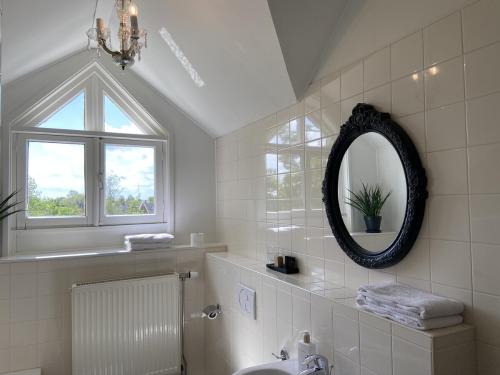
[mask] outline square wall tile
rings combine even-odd
[[[365,58],[364,63],[364,90],[368,90],[374,88],[383,84],[390,80],[390,49],[391,48],[387,47]]]
[[[31,274],[15,274],[11,275],[10,285],[11,287],[11,297],[15,299],[22,298],[36,297],[38,289],[37,286],[37,273]]]
[[[346,287],[353,289],[357,289],[360,285],[367,284],[369,280],[368,273],[368,269],[362,267],[358,265],[348,258],[346,258],[345,269],[345,283]]]
[[[430,280],[429,247],[429,240],[426,238],[419,237],[411,250],[403,260],[395,266],[396,274],[399,276],[414,278],[424,280]]]
[[[311,331],[313,339],[318,343],[318,352],[326,357],[333,364],[333,305],[331,301],[323,297],[311,294]]]
[[[341,124],[345,123],[349,118],[352,114],[352,111],[357,104],[363,102],[363,95],[361,94],[342,101],[341,104]]]
[[[500,93],[493,94],[473,99],[467,101],[467,121],[468,143],[470,146],[485,144],[495,142],[500,142],[500,127],[497,122],[500,117]]]
[[[291,172],[296,172],[303,171],[305,167],[305,149],[303,144],[299,146],[295,146],[289,149],[290,157],[290,168]]]
[[[322,153],[321,155],[322,147],[322,143],[320,139],[314,141],[306,143],[305,146],[305,150],[306,162],[305,166],[306,170],[316,169],[320,169],[322,166]]]
[[[491,345],[500,346],[500,317],[498,313],[500,306],[500,297],[492,295],[476,292],[473,293],[474,314],[474,323],[476,330],[476,336],[477,340]]]
[[[393,273],[373,270],[369,270],[369,284],[371,285],[383,283],[396,283],[396,275]]]
[[[495,375],[500,367],[500,348],[479,342],[477,344],[477,351],[478,355],[477,362],[478,374]]]
[[[333,336],[334,342],[334,347],[335,351],[340,353],[355,363],[359,363],[359,323],[341,314],[334,313],[333,318],[333,328],[334,332]]]
[[[37,334],[38,332],[37,325],[38,325],[37,321],[31,321],[29,322],[15,323],[11,325],[11,330],[10,334],[11,346],[21,346],[32,345],[37,344],[38,340]]]
[[[325,260],[325,280],[328,282],[339,285],[345,285],[345,265],[344,261],[333,261]]]
[[[472,279],[471,272],[472,268],[470,244],[466,242],[461,242],[437,240],[430,240],[431,281],[451,286],[470,290],[472,287]]]
[[[392,374],[392,354],[391,335],[378,330],[369,326],[360,323],[360,362],[362,366],[371,370],[377,374]]]
[[[304,141],[305,134],[304,133],[304,117],[299,117],[294,119],[290,120],[289,126],[290,136],[289,141],[290,139],[290,145],[297,145],[303,143]]]
[[[469,148],[469,164],[470,184],[471,194],[496,194],[500,193],[500,169],[498,165],[500,158],[500,143],[478,146]]]
[[[471,98],[489,94],[500,90],[500,74],[498,74],[498,66],[500,66],[500,43],[495,43],[495,44],[476,50],[466,55],[465,56],[465,69],[466,91],[466,97]]]
[[[292,317],[293,325],[293,331],[294,337],[297,337],[301,332],[306,331],[311,331],[311,297],[310,293],[297,288],[292,288],[292,301],[293,319]]]
[[[460,12],[457,12],[425,28],[423,32],[424,48],[424,65],[429,66],[457,56],[462,53],[462,41],[461,18]]]
[[[500,195],[470,195],[471,239],[474,242],[479,242],[495,244],[500,244]]]
[[[341,124],[341,120],[340,103],[338,102],[327,106],[322,109],[322,136],[327,137],[339,133],[340,128]]]
[[[307,275],[314,279],[315,280],[324,280],[325,278],[325,261],[324,257],[318,257],[308,256],[307,261]]]
[[[426,149],[426,135],[425,120],[425,116],[424,112],[420,112],[412,115],[396,118],[395,120],[407,133],[415,145],[419,153],[425,153]]]
[[[437,239],[461,241],[469,241],[470,237],[469,232],[469,215],[468,198],[465,196],[436,196],[428,198],[429,224],[429,232],[431,239]]]
[[[305,141],[312,141],[321,138],[321,112],[319,111],[309,113],[309,114],[305,116]]]
[[[321,82],[321,107],[324,107],[331,103],[339,102],[341,97],[340,94],[340,73],[334,73],[324,78]]]
[[[425,90],[426,108],[430,109],[454,103],[464,99],[464,81],[463,76],[464,74],[463,59],[461,56],[454,59],[431,67],[425,70]]]
[[[391,84],[386,84],[384,85],[364,92],[364,101],[365,103],[373,105],[378,111],[390,113],[392,104],[391,101]]]
[[[323,228],[307,227],[307,251],[308,255],[313,256],[319,258],[324,258],[323,241]]]
[[[292,226],[291,232],[292,238],[292,252],[294,253],[305,254],[307,253],[306,234],[306,228],[302,226]]]
[[[498,21],[498,14],[500,14],[500,3],[496,0],[482,0],[463,9],[463,24],[464,46],[465,52],[487,45],[500,40],[500,25]]]
[[[436,195],[446,195],[467,194],[468,190],[467,181],[467,157],[465,149],[453,149],[455,150],[439,151],[428,153],[427,157],[428,169],[428,189],[431,194]]]
[[[355,362],[343,355],[339,352],[335,350],[334,353],[335,375],[361,375],[359,362]]]
[[[474,287],[476,291],[492,294],[500,297],[500,275],[498,271],[498,265],[500,261],[500,246],[496,245],[492,245],[473,243],[472,246],[473,272],[472,272],[474,283]]]
[[[309,113],[320,109],[321,103],[320,99],[321,97],[321,90],[320,92],[321,87],[320,82],[314,82],[307,88],[306,95],[304,99],[304,113]]]
[[[19,370],[35,368],[39,366],[39,360],[38,345],[30,345],[26,346],[14,347],[10,349],[10,369],[14,371]]]
[[[420,71],[423,67],[423,43],[422,34],[420,31],[411,35],[410,35],[391,45],[391,78],[396,79],[414,72]]]
[[[424,109],[424,93],[423,76],[421,72],[418,72],[411,75],[392,82],[392,112],[395,117],[399,117],[423,111]]]
[[[393,375],[431,375],[432,373],[431,362],[432,364],[431,352],[411,343],[393,336]]]
[[[434,109],[426,112],[426,144],[428,152],[457,148],[466,147],[465,102],[460,102],[454,104]]]
[[[333,234],[331,229],[328,223],[325,223],[325,226],[323,230],[323,247],[325,254],[325,259],[329,260],[333,260],[337,261],[344,262],[345,255]]]
[[[351,97],[360,93],[363,91],[363,63],[364,62],[360,61],[341,71],[341,99],[345,99]]]

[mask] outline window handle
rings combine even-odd
[[[103,173],[99,173],[98,176],[98,185],[100,190],[103,190],[104,188],[104,184]]]

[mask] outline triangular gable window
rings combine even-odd
[[[106,95],[104,95],[104,131],[112,133],[139,134],[145,134],[123,110],[111,99]]]
[[[113,133],[152,136],[163,138],[167,135],[161,125],[153,119],[139,103],[116,81],[114,77],[98,64],[94,62],[72,77],[13,121],[14,128],[29,128],[56,129],[62,132],[69,131],[73,134],[75,131]]]
[[[81,91],[78,95],[65,104],[44,121],[37,126],[43,128],[77,130],[85,130],[85,91]]]

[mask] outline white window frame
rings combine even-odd
[[[162,193],[164,184],[164,167],[163,163],[164,145],[158,141],[137,141],[121,139],[114,139],[109,138],[99,140],[100,158],[99,175],[99,225],[133,224],[154,223],[159,223],[164,221],[164,201],[165,197]],[[105,172],[106,168],[105,147],[107,144],[130,146],[136,146],[153,147],[155,151],[155,214],[133,215],[106,215],[105,210]]]
[[[72,76],[9,123],[8,172],[8,182],[6,188],[11,191],[21,188],[26,197],[26,181],[20,176],[26,176],[26,140],[56,140],[63,143],[75,141],[86,144],[86,219],[74,221],[66,217],[54,218],[45,221],[35,218],[23,219],[24,213],[13,215],[6,220],[7,235],[5,243],[8,255],[42,253],[116,247],[123,243],[123,234],[166,231],[174,233],[174,216],[173,175],[170,165],[173,151],[169,144],[169,133],[117,82],[111,74],[98,63],[94,61]],[[140,215],[129,218],[111,219],[101,217],[101,192],[99,188],[99,176],[102,160],[99,155],[102,142],[123,142],[123,144],[154,144],[156,148],[156,158],[155,215],[151,215],[146,219]],[[84,89],[85,92],[85,131],[42,128],[36,126],[49,118]],[[106,95],[126,113],[136,124],[149,135],[113,133],[104,133],[104,95]]]
[[[32,134],[27,133],[16,135],[16,146],[17,152],[16,163],[17,183],[16,190],[20,191],[24,203],[23,208],[26,210],[16,215],[17,222],[16,228],[20,229],[49,227],[84,226],[92,225],[95,206],[93,202],[95,182],[95,142],[92,138],[80,137],[73,137],[43,134]],[[86,147],[84,156],[85,164],[85,216],[81,217],[70,216],[52,217],[28,217],[27,205],[28,203],[28,172],[27,168],[28,164],[28,143],[31,141],[38,141],[45,142],[82,144]]]

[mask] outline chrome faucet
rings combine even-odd
[[[307,368],[299,373],[298,375],[307,375],[311,374],[320,375],[330,375],[331,371],[329,366],[328,359],[323,356],[318,354],[314,354],[307,357],[303,363]]]
[[[283,361],[288,360],[290,357],[288,351],[284,348],[280,350],[280,355],[274,354],[276,353],[270,353],[277,359],[279,359]]]

